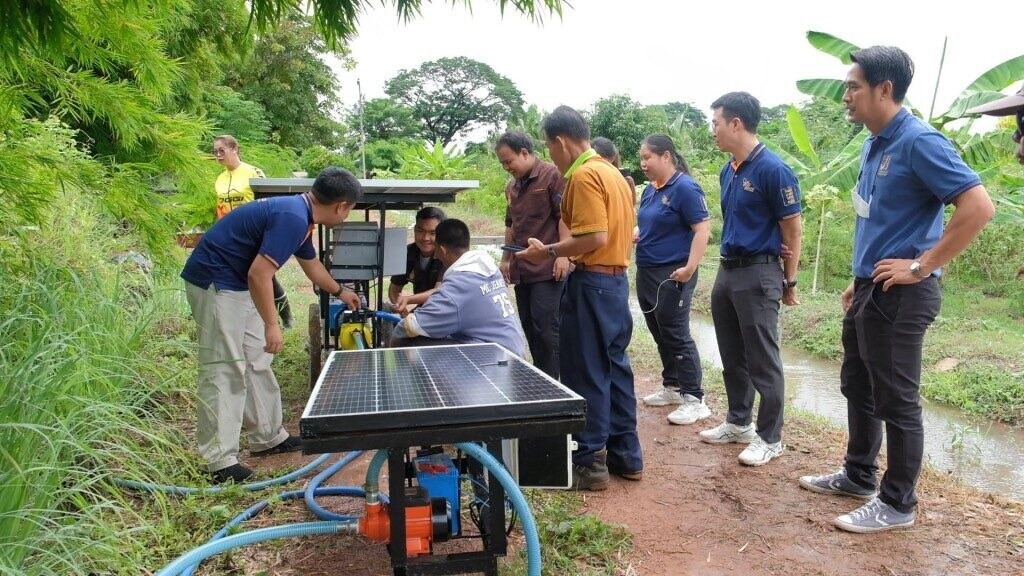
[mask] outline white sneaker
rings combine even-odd
[[[663,406],[684,404],[683,396],[678,391],[664,387],[659,391],[644,397],[643,403],[649,406]]]
[[[741,463],[750,466],[758,466],[766,464],[771,460],[782,455],[784,448],[782,442],[768,443],[758,436],[740,453],[738,458]]]
[[[703,398],[699,399],[692,395],[685,393],[682,397],[682,405],[667,416],[668,421],[673,424],[682,425],[688,425],[711,416],[712,412],[706,405]]]
[[[714,444],[721,444],[737,442],[740,443],[749,443],[758,437],[752,424],[742,427],[724,421],[723,423],[713,428],[701,431],[699,435],[702,441]]]

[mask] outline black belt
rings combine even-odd
[[[779,256],[767,255],[762,255],[731,257],[721,257],[720,263],[722,268],[731,269],[746,267],[757,264],[771,263],[775,263],[779,262]]]

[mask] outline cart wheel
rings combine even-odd
[[[314,303],[309,305],[308,316],[308,338],[309,360],[309,380],[311,389],[314,387],[322,368],[322,327],[319,304]]]

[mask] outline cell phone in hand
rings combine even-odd
[[[503,251],[513,253],[522,252],[520,251],[526,250],[526,247],[515,245],[506,244],[501,246],[500,249]]]

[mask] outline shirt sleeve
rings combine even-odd
[[[609,228],[605,193],[596,174],[589,170],[579,169],[573,176],[567,186],[572,188],[573,201],[571,219],[569,223],[570,232],[573,236],[601,232],[607,232]]]
[[[285,264],[292,255],[298,255],[304,259],[308,259],[308,255],[312,250],[311,238],[307,238],[308,228],[307,222],[296,214],[288,213],[279,213],[274,216],[264,234],[259,253],[270,258],[279,267]]]
[[[980,176],[965,163],[946,137],[940,133],[930,131],[917,136],[911,149],[911,168],[929,191],[944,203],[949,204],[960,194],[981,183]]]
[[[681,220],[686,226],[690,226],[708,219],[709,215],[707,208],[704,192],[696,181],[689,178],[682,178],[675,198],[674,207],[679,214]]]
[[[547,186],[549,194],[552,218],[556,220],[561,220],[561,208],[562,198],[564,194],[566,185],[564,177],[555,170],[549,179],[548,186]]]
[[[313,245],[312,236],[312,230],[307,227],[307,234],[304,241],[295,253],[296,258],[303,260],[311,260],[316,259],[316,252]]]
[[[423,305],[418,307],[406,318],[407,322],[406,333],[411,328],[420,335],[432,338],[445,338],[459,331],[461,324],[458,304],[454,298],[452,291],[445,289],[445,282]]]
[[[780,165],[765,174],[764,191],[768,203],[775,218],[780,219],[800,213],[802,209],[801,202],[801,193],[798,180],[795,174],[785,165]]]

